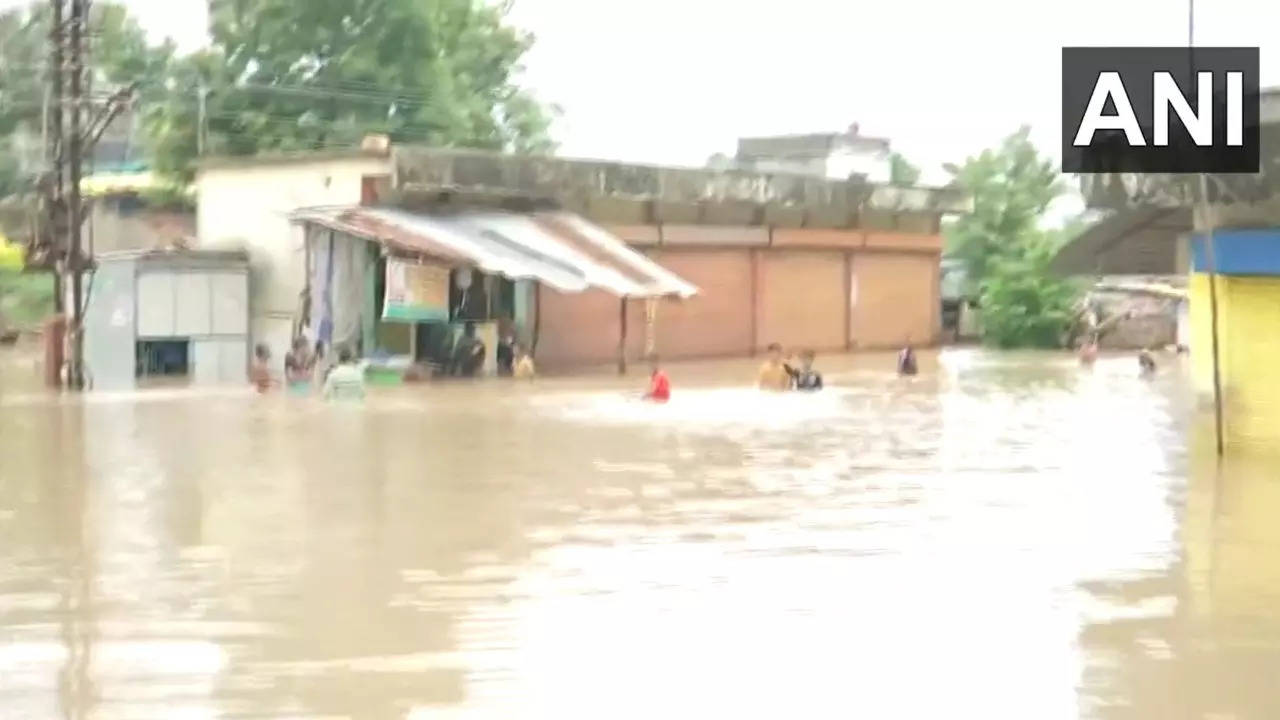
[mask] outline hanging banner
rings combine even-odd
[[[449,269],[441,266],[414,263],[387,257],[385,292],[382,317],[384,321],[414,322],[447,321],[448,317]]]

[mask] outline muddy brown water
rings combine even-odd
[[[9,356],[0,387],[0,718],[251,718],[887,718],[1275,720],[1280,707],[1280,462],[1250,455],[1217,468],[1187,392],[1186,370],[1167,358],[1156,380],[1140,380],[1132,357],[1106,357],[1090,372],[1063,355],[953,350],[927,360],[920,378],[893,378],[887,357],[821,358],[830,388],[819,396],[763,396],[746,387],[752,362],[673,365],[674,400],[663,408],[633,401],[641,376],[479,383],[375,391],[364,405],[327,405],[308,399],[168,390],[72,398],[43,395],[29,382],[30,364]]]

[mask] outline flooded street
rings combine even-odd
[[[673,365],[674,400],[666,407],[634,402],[643,375],[376,390],[364,406],[328,406],[310,399],[169,391],[80,399],[46,397],[12,380],[0,387],[0,718],[184,719],[189,718],[894,718],[1268,720],[1280,717],[1280,485],[1275,460],[1237,459],[1218,470],[1180,368],[1169,358],[1155,381],[1140,381],[1132,356],[1105,358],[1089,373],[1067,356],[951,350],[910,381],[892,377],[889,358],[818,358],[831,388],[819,395],[767,396],[729,384],[753,379],[754,362]]]

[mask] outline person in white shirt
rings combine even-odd
[[[350,350],[344,347],[338,351],[338,364],[330,370],[323,387],[323,395],[326,400],[356,400],[363,399],[365,394],[364,367],[355,361]]]

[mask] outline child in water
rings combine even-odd
[[[658,356],[654,355],[650,357],[651,371],[651,376],[649,388],[643,396],[644,400],[660,403],[666,403],[670,397],[670,382],[665,372],[661,369]]]
[[[267,392],[273,384],[269,367],[270,357],[270,350],[266,345],[259,343],[254,350],[254,360],[250,368],[250,380],[258,393],[262,394]]]
[[[796,389],[802,391],[817,391],[823,388],[823,376],[812,368],[815,357],[814,350],[806,349],[801,354],[801,365],[799,369],[793,371],[793,380]]]

